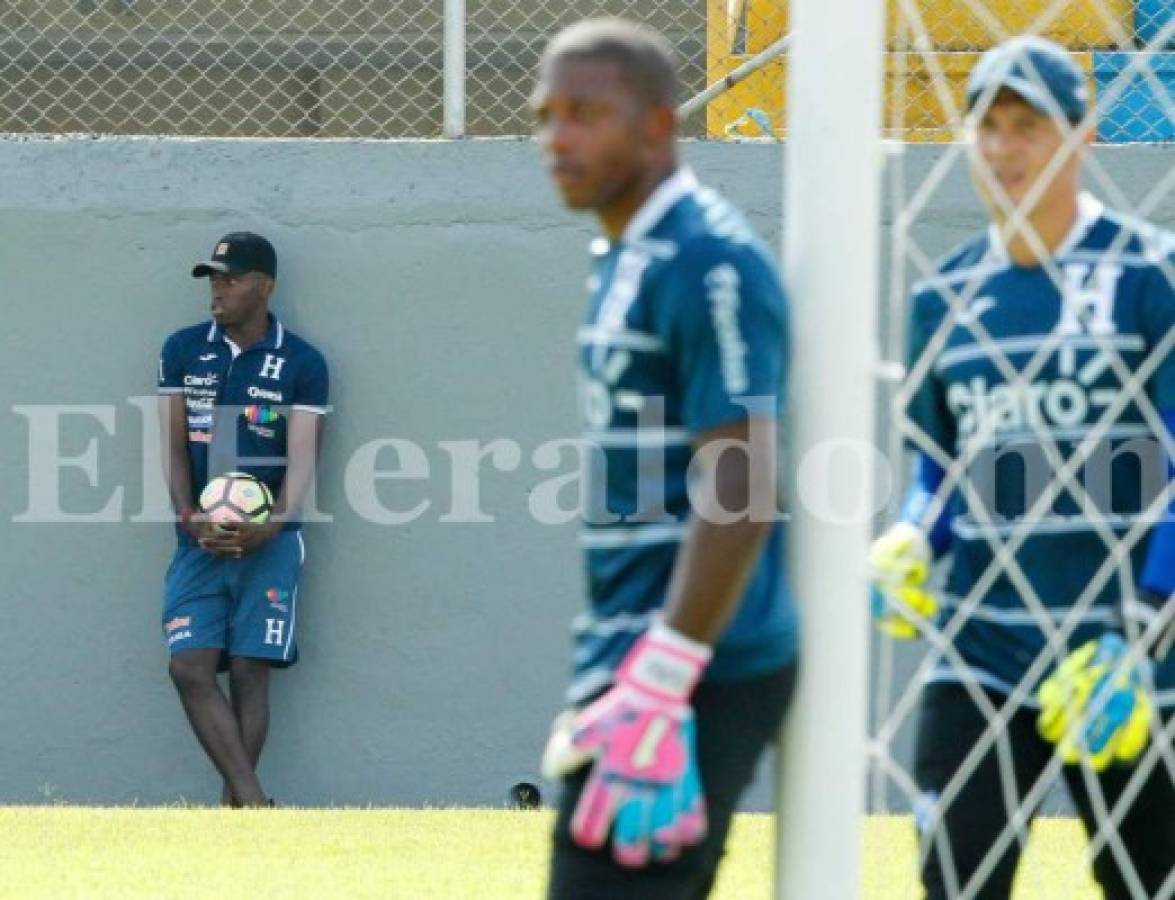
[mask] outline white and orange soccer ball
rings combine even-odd
[[[201,492],[199,500],[201,509],[215,523],[246,523],[261,524],[268,520],[273,508],[273,497],[268,487],[252,475],[240,472],[229,472],[211,479]]]

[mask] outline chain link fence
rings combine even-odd
[[[476,136],[529,134],[531,126],[528,102],[538,58],[548,39],[561,28],[587,17],[618,16],[642,22],[664,33],[677,49],[681,63],[681,75],[686,95],[695,94],[705,88],[707,24],[705,0],[541,0],[527,3],[513,0],[468,0],[468,47],[467,52],[468,132]]]
[[[310,136],[423,137],[439,133],[442,71],[442,17],[439,4],[399,0],[100,0],[18,0],[0,5],[0,129],[9,132],[63,132],[280,137]]]
[[[642,21],[665,33],[679,50],[686,96],[693,96],[750,63],[755,70],[686,119],[686,134],[713,138],[783,136],[786,59],[779,42],[789,30],[787,0],[464,0],[14,0],[0,6],[0,132],[149,134],[284,137],[421,138],[446,134],[446,63],[451,71],[450,107],[460,104],[459,132],[476,136],[523,135],[530,130],[527,101],[538,55],[549,36],[564,25],[588,16],[616,15]],[[888,136],[913,141],[956,140],[963,80],[979,52],[1008,34],[1033,29],[1053,37],[1078,53],[1103,104],[1098,137],[1105,141],[1175,141],[1175,0],[889,0],[886,120]],[[446,52],[446,12],[456,16],[460,52]]]

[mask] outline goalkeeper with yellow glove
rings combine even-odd
[[[923,701],[916,759],[917,780],[922,790],[919,825],[928,840],[941,827],[951,835],[956,868],[965,873],[990,850],[991,840],[1005,826],[1003,782],[1011,773],[1022,797],[1039,778],[1055,748],[1065,764],[1064,777],[1090,834],[1101,825],[1081,768],[1092,769],[1108,808],[1123,792],[1155,728],[1165,725],[1152,698],[1155,671],[1175,669],[1175,506],[1164,522],[1154,529],[1137,599],[1123,608],[1137,638],[1132,644],[1116,631],[1104,631],[1065,655],[1034,692],[1040,710],[1019,709],[1008,724],[1014,772],[1002,772],[994,750],[989,750],[951,807],[941,808],[937,800],[983,732],[986,720],[943,665],[934,671]],[[942,623],[940,604],[930,580],[935,559],[950,552],[953,497],[936,516],[929,516],[945,472],[925,455],[919,455],[914,481],[898,521],[872,543],[867,561],[872,580],[872,610],[878,630],[893,638],[906,641]],[[1140,791],[1120,830],[1133,862],[1156,883],[1175,861],[1175,796],[1171,774],[1161,760]],[[1015,848],[1005,851],[981,898],[1007,899],[1018,856]],[[1131,897],[1116,862],[1104,851],[1097,856],[1098,876],[1110,899]],[[945,896],[942,862],[931,852],[922,873],[931,898]],[[1007,699],[1003,691],[990,689],[992,679],[980,670],[973,671],[997,708]],[[1175,434],[1175,416],[1164,416],[1171,433]]]
[[[1063,48],[1037,37],[1011,39],[985,54],[971,74],[966,93],[974,181],[992,226],[948,254],[932,274],[912,287],[902,428],[919,457],[901,520],[878,538],[868,554],[878,628],[895,638],[934,637],[919,713],[914,762],[917,820],[923,843],[921,878],[929,900],[965,896],[986,900],[1008,900],[1023,843],[1016,835],[1036,813],[1037,783],[1062,760],[1061,773],[1088,833],[1114,830],[1092,853],[1094,875],[1109,900],[1161,894],[1175,864],[1175,769],[1170,748],[1175,672],[1171,619],[1175,589],[1175,511],[1140,531],[1157,507],[1153,485],[1173,482],[1160,454],[1138,452],[1138,446],[1170,448],[1175,428],[1175,301],[1173,236],[1123,218],[1080,189],[1082,163],[1093,134],[1086,75]],[[930,584],[935,561],[942,560],[944,582]]]

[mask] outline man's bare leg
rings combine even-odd
[[[255,772],[268,734],[269,716],[268,688],[271,666],[267,661],[242,657],[235,657],[230,660],[230,694],[232,706],[243,744]],[[225,806],[233,806],[233,795],[226,780],[222,788],[221,803]]]
[[[179,693],[182,705],[194,732],[204,750],[229,787],[233,798],[244,806],[265,806],[268,801],[257,778],[231,706],[216,681],[216,671],[221,651],[217,649],[195,649],[177,652],[171,659],[169,673]]]

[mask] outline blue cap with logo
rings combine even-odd
[[[1043,115],[1055,116],[1059,113],[1072,124],[1080,122],[1086,114],[1089,98],[1086,74],[1063,47],[1051,41],[1035,36],[1018,36],[1001,43],[984,54],[971,73],[966,89],[967,111],[971,111],[982,97],[992,97],[1002,88],[1009,88]]]

